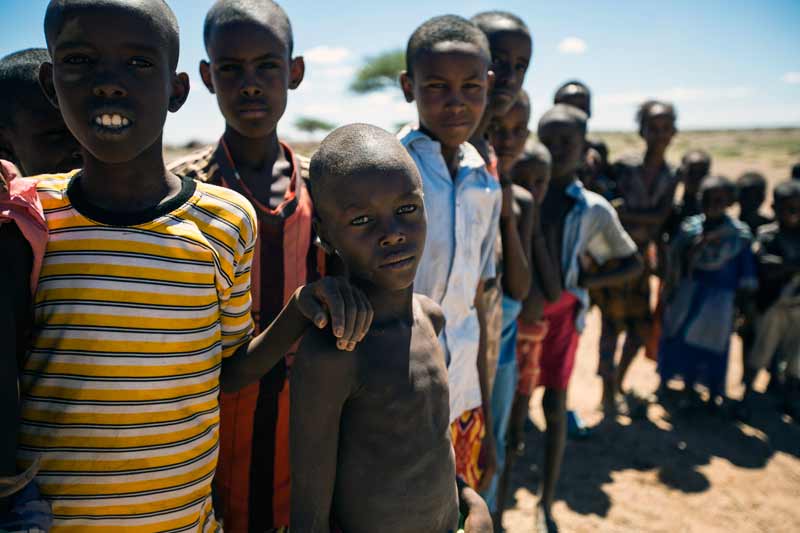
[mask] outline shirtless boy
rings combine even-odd
[[[309,332],[301,343],[292,376],[291,462],[293,477],[291,531],[304,533],[329,532],[333,526],[349,533],[397,532],[454,532],[459,522],[459,496],[456,484],[455,459],[449,435],[450,417],[446,363],[438,337],[445,323],[440,306],[425,296],[413,294],[415,272],[425,245],[426,221],[421,179],[413,160],[394,136],[374,126],[356,124],[337,129],[325,139],[310,163],[310,186],[317,208],[316,228],[324,245],[341,258],[351,283],[361,288],[374,307],[373,329],[355,351],[343,355],[328,337]],[[461,491],[470,508],[483,509],[485,513],[469,513],[467,531],[492,531],[482,501],[470,488]]]
[[[542,206],[542,219],[549,222],[543,229],[548,252],[560,260],[561,295],[557,301],[546,303],[542,316],[550,325],[543,343],[538,384],[545,387],[543,402],[546,424],[544,474],[536,526],[539,531],[558,531],[551,512],[556,483],[560,473],[566,437],[566,394],[576,354],[579,336],[585,325],[585,314],[589,304],[588,290],[622,283],[641,272],[643,267],[635,244],[627,234],[610,204],[601,196],[586,190],[575,175],[583,157],[587,115],[577,108],[558,103],[539,120],[538,137],[550,151],[552,158],[552,180]],[[603,265],[612,260],[616,262],[601,270],[586,268],[593,263]]]

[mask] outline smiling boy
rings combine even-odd
[[[250,204],[235,192],[174,175],[164,168],[162,138],[166,113],[178,111],[188,95],[188,76],[176,72],[179,48],[178,27],[173,13],[162,0],[52,0],[46,11],[45,32],[53,63],[44,63],[40,72],[42,86],[83,148],[84,169],[66,174],[41,176],[38,187],[50,233],[35,301],[35,333],[22,377],[23,402],[18,461],[23,469],[41,456],[38,484],[53,506],[54,531],[218,531],[211,502],[211,479],[215,472],[218,443],[219,391],[235,391],[259,379],[275,365],[312,322],[319,328],[330,322],[339,346],[351,350],[369,325],[370,307],[360,294],[339,281],[322,281],[297,291],[276,321],[255,339],[250,311],[250,269],[256,233],[255,214]]]
[[[252,270],[253,314],[257,333],[272,322],[299,285],[318,278],[319,262],[312,225],[313,204],[304,183],[308,176],[308,160],[293,151],[289,145],[278,138],[277,127],[287,105],[289,91],[298,88],[306,71],[302,57],[293,55],[294,42],[290,20],[282,8],[270,0],[219,0],[211,7],[205,19],[204,38],[209,60],[200,63],[200,74],[206,88],[214,95],[227,126],[217,145],[201,150],[172,164],[174,173],[229,188],[245,196],[255,207],[259,229]],[[225,530],[233,533],[289,526],[290,481],[288,435],[289,424],[288,356],[258,382],[239,392],[221,395],[221,433],[220,460],[214,482],[217,510],[225,516]]]
[[[487,427],[492,428],[486,356],[486,324],[482,298],[485,281],[495,277],[494,252],[501,206],[501,194],[498,182],[488,171],[478,151],[467,142],[477,127],[484,112],[493,75],[489,69],[490,56],[487,38],[475,25],[460,17],[449,15],[432,18],[417,28],[409,40],[406,54],[407,70],[401,76],[401,84],[407,102],[416,102],[420,127],[403,129],[398,136],[415,161],[422,177],[425,207],[430,219],[426,240],[426,251],[421,258],[415,281],[415,290],[431,298],[442,307],[447,322],[440,337],[447,361],[450,390],[450,417],[458,474],[473,488],[488,484],[494,469],[494,439]],[[482,447],[487,463],[481,464]]]

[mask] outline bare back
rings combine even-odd
[[[309,332],[296,359],[302,362],[292,375],[292,459],[293,479],[292,528],[301,531],[326,531],[325,515],[332,517],[335,525],[349,533],[369,533],[380,531],[395,533],[442,532],[455,531],[459,515],[454,457],[449,436],[449,403],[446,365],[436,329],[441,328],[441,310],[425,296],[414,295],[413,325],[402,323],[375,325],[354,353],[331,353],[335,348],[329,334]],[[336,434],[335,442],[331,442],[320,433],[329,429]],[[339,359],[338,364],[326,364],[326,359]],[[315,365],[314,359],[323,359],[322,365]],[[328,487],[320,492],[319,485]]]

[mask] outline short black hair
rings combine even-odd
[[[765,177],[761,174],[757,172],[747,172],[738,177],[736,184],[739,191],[741,192],[746,190],[755,192],[755,190],[764,194],[766,190],[767,183]]]
[[[543,144],[534,140],[528,140],[526,143],[522,153],[518,161],[521,162],[530,162],[550,166],[552,165],[552,158],[548,148]]]
[[[377,176],[387,170],[394,170],[399,168],[410,169],[421,187],[421,179],[415,163],[396,136],[376,126],[362,123],[356,123],[337,128],[324,139],[311,159],[309,169],[309,189],[317,205],[327,196],[327,192],[335,189],[325,184],[330,180],[345,179],[349,176],[367,169],[374,169]]]
[[[651,117],[659,115],[668,115],[674,124],[677,120],[677,114],[674,105],[670,102],[655,100],[646,100],[638,109],[636,115],[636,120],[639,125],[639,131],[642,133],[647,122]]]
[[[479,13],[473,16],[470,20],[482,30],[487,36],[491,36],[495,32],[512,30],[517,31],[531,37],[530,31],[528,27],[522,19],[512,13],[498,10],[492,10]]]
[[[710,176],[703,179],[699,187],[698,194],[699,198],[704,201],[708,193],[714,190],[723,190],[729,194],[731,201],[735,200],[737,196],[737,188],[735,183],[726,177],[717,175],[718,176]]]
[[[429,19],[416,29],[409,39],[406,50],[406,71],[409,76],[413,76],[413,65],[421,54],[432,51],[436,44],[446,42],[460,42],[476,45],[484,55],[488,64],[491,60],[491,56],[488,39],[483,31],[470,21],[462,17],[454,15],[444,15]]]
[[[294,43],[292,27],[288,16],[282,7],[272,0],[217,0],[208,11],[204,23],[203,34],[205,47],[208,50],[213,31],[224,25],[246,22],[266,25],[277,32],[286,44],[290,59],[293,53]]]
[[[587,95],[587,97],[591,97],[591,92],[588,86],[584,83],[578,80],[569,80],[561,85],[557,90],[554,96],[554,104],[563,103],[566,96],[568,96],[567,91],[572,86],[577,87],[579,91]]]
[[[164,0],[50,0],[46,11],[44,23],[45,35],[49,48],[62,29],[64,24],[71,13],[78,11],[95,11],[99,9],[109,8],[120,9],[134,13],[145,18],[166,41],[169,53],[170,66],[173,70],[177,68],[180,48],[179,27],[175,14]]]
[[[689,151],[684,154],[681,161],[684,165],[692,163],[703,163],[710,166],[711,162],[711,157],[709,153],[704,150],[700,149],[694,149]]]
[[[582,135],[586,134],[587,123],[588,117],[585,112],[573,106],[565,104],[556,104],[541,116],[538,126],[540,128],[545,124],[552,122],[558,122],[567,123],[575,126],[580,130]]]
[[[787,200],[793,198],[800,198],[800,182],[794,180],[790,180],[781,183],[774,188],[773,195],[773,200],[775,205],[778,206]]]
[[[47,100],[39,84],[39,69],[42,63],[50,61],[50,57],[47,50],[42,48],[31,48],[12,53],[0,59],[0,126],[9,126],[13,120],[13,116],[17,109],[21,107],[39,105]]]
[[[794,179],[800,179],[800,162],[799,162],[795,164],[794,164],[791,171],[791,178]]]

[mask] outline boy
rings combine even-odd
[[[501,11],[488,11],[476,15],[470,20],[483,31],[488,39],[495,79],[484,114],[470,141],[482,156],[490,173],[500,179],[505,205],[510,207],[514,197],[509,179],[504,179],[499,173],[497,157],[490,143],[488,134],[493,120],[505,116],[519,94],[532,54],[532,38],[526,24],[514,14]],[[513,295],[519,300],[525,297],[529,289],[529,262],[518,233],[518,225],[513,210],[501,214],[500,235],[496,244],[496,278],[487,282],[484,301],[487,317],[486,344],[488,367],[487,371],[490,395],[493,388],[501,348],[503,321],[503,291]]]
[[[325,139],[311,161],[311,190],[317,202],[317,229],[324,245],[342,259],[351,283],[362,288],[375,310],[373,333],[364,338],[358,349],[343,355],[326,335],[306,334],[301,344],[292,377],[291,455],[293,478],[292,531],[329,533],[332,524],[346,532],[446,532],[455,530],[459,517],[454,456],[449,436],[449,410],[447,376],[444,354],[437,338],[445,323],[440,307],[425,296],[413,294],[414,277],[425,246],[426,220],[420,177],[413,160],[392,135],[374,126],[356,124],[337,129]],[[462,488],[470,506],[484,509],[482,529],[474,527],[479,516],[473,513],[466,530],[491,532],[484,505],[473,490]]]
[[[585,163],[579,170],[579,178],[587,189],[609,198],[613,195],[613,185],[609,178],[610,170],[608,162],[608,149],[605,143],[599,140],[592,140],[586,139],[586,147]],[[577,80],[570,80],[561,85],[557,90],[554,96],[554,104],[561,103],[574,106],[586,113],[587,117],[591,118],[591,91],[585,83]]]
[[[641,105],[637,115],[640,135],[646,144],[646,154],[624,158],[614,164],[613,171],[617,197],[614,201],[622,224],[645,257],[650,257],[649,248],[660,243],[662,228],[672,211],[678,177],[665,160],[665,153],[676,131],[676,115],[673,105],[664,102],[648,101]],[[600,361],[598,372],[603,381],[602,409],[612,420],[617,410],[617,395],[624,394],[624,381],[627,371],[638,352],[652,335],[654,321],[651,306],[650,276],[655,267],[652,260],[641,275],[620,287],[607,288],[594,295],[598,306],[602,312],[602,330],[600,342]],[[621,333],[625,333],[619,365],[615,364],[618,340]]]
[[[253,316],[257,333],[271,323],[298,287],[318,277],[317,250],[312,228],[312,203],[304,184],[309,163],[278,138],[277,127],[287,104],[287,93],[300,85],[305,73],[303,57],[293,57],[293,39],[290,21],[282,8],[270,0],[218,0],[207,13],[204,26],[204,38],[209,60],[200,62],[200,74],[207,89],[215,96],[226,123],[225,131],[217,145],[188,156],[171,167],[176,174],[229,188],[245,196],[255,208],[259,229],[252,270]],[[221,395],[220,458],[214,482],[217,508],[225,518],[225,530],[232,533],[263,530],[289,526],[290,481],[288,437],[289,423],[288,356],[258,382],[237,393]]]
[[[43,64],[39,77],[49,99],[60,108],[66,124],[83,148],[84,170],[41,177],[38,187],[50,233],[35,302],[35,333],[24,370],[19,465],[24,468],[41,455],[40,488],[53,505],[54,531],[82,529],[144,531],[217,531],[211,500],[211,479],[215,472],[218,443],[218,391],[235,391],[260,378],[279,361],[312,321],[319,328],[330,322],[340,348],[352,350],[369,323],[369,306],[362,294],[333,279],[298,290],[275,322],[254,340],[250,312],[250,269],[255,239],[255,214],[249,203],[235,192],[174,175],[166,170],[163,159],[162,132],[167,113],[179,110],[188,95],[188,76],[176,72],[179,47],[178,26],[173,13],[162,0],[52,0],[45,14],[45,34],[53,62]]]
[[[426,211],[431,214],[425,249],[415,279],[415,290],[431,298],[442,307],[447,323],[440,338],[448,364],[450,395],[450,417],[458,474],[473,488],[485,489],[494,471],[495,450],[492,432],[485,429],[492,427],[486,356],[486,316],[482,298],[485,281],[495,278],[495,248],[501,208],[501,192],[498,182],[488,171],[478,151],[468,142],[483,116],[493,75],[489,69],[490,55],[487,38],[475,25],[460,17],[448,15],[431,19],[415,30],[408,43],[406,54],[407,70],[401,74],[401,85],[407,102],[416,102],[419,119],[419,128],[406,128],[397,135],[416,163],[422,177]],[[478,459],[482,453],[486,459],[485,465]]]
[[[543,228],[545,245],[552,257],[560,259],[558,273],[561,291],[557,301],[545,304],[542,315],[549,327],[542,344],[538,384],[545,387],[543,402],[546,424],[544,473],[536,523],[538,531],[557,531],[551,512],[556,483],[559,476],[566,436],[566,394],[580,334],[584,327],[589,301],[588,290],[623,283],[641,273],[642,265],[635,244],[623,229],[615,212],[608,202],[600,196],[585,189],[576,177],[576,172],[582,161],[587,115],[577,108],[558,103],[539,119],[538,138],[549,149],[552,159],[551,182],[542,206],[542,220],[549,221]],[[587,269],[592,262],[603,266],[611,260],[617,260],[603,269]]]
[[[0,156],[16,164],[24,175],[36,175],[51,172],[66,172],[81,166],[80,146],[66,127],[60,113],[45,97],[38,80],[40,64],[51,60],[46,49],[27,49],[6,56],[0,60]]]
[[[767,184],[764,176],[756,172],[746,172],[737,179],[738,201],[740,208],[740,220],[746,223],[749,227],[753,235],[757,235],[759,227],[773,222],[773,220],[762,215],[760,211],[766,197],[766,190]]]
[[[750,402],[752,391],[752,385],[760,368],[770,368],[770,361],[776,356],[787,363],[784,408],[796,421],[800,416],[800,346],[797,324],[800,317],[800,183],[794,180],[782,183],[774,189],[774,206],[777,222],[762,227],[757,240],[756,248],[759,276],[759,290],[757,302],[761,316],[757,321],[755,343],[746,362],[744,382],[746,387],[744,405]]]
[[[490,141],[498,159],[498,167],[503,189],[503,202],[501,212],[501,227],[509,224],[509,218],[517,226],[505,234],[507,238],[503,240],[503,265],[506,274],[503,278],[502,313],[502,328],[496,374],[492,391],[492,412],[494,437],[497,444],[497,470],[489,488],[483,495],[494,516],[494,524],[500,524],[496,496],[506,457],[506,438],[517,378],[516,359],[517,319],[522,306],[521,302],[528,294],[531,283],[531,258],[530,247],[533,225],[533,197],[528,190],[512,182],[513,170],[516,161],[522,153],[529,134],[530,102],[527,93],[521,90],[515,102],[504,116],[495,118],[490,129]],[[510,265],[507,259],[513,257],[516,252],[507,249],[512,246],[519,246],[523,260]],[[514,278],[525,276],[524,283],[513,284]]]

